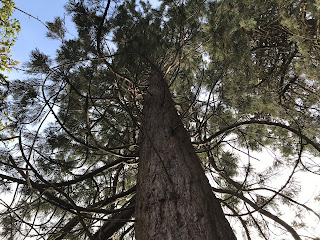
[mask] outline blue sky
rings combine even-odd
[[[54,56],[56,51],[61,43],[59,40],[54,40],[46,38],[46,34],[47,30],[45,26],[40,22],[17,10],[16,9],[13,16],[20,21],[21,30],[18,36],[18,40],[12,48],[11,54],[13,59],[18,61],[21,63],[17,67],[22,67],[25,62],[29,59],[30,52],[36,48],[37,48],[42,52],[51,56]],[[73,27],[69,17],[65,13],[64,5],[66,4],[66,0],[15,0],[16,7],[28,13],[44,22],[49,21],[53,21],[55,16],[66,17],[66,26],[69,31],[73,31]],[[9,75],[10,78],[17,78],[21,77],[22,73],[13,70]],[[67,34],[66,37],[69,38],[73,36]]]
[[[36,48],[37,48],[42,52],[53,57],[55,56],[55,52],[59,47],[61,43],[59,40],[48,39],[46,36],[47,29],[42,23],[31,17],[17,10],[14,13],[13,17],[20,20],[21,30],[18,36],[18,40],[12,48],[11,54],[13,59],[19,61],[20,63],[18,67],[22,68],[24,63],[29,59],[30,52]],[[69,0],[15,0],[16,7],[33,16],[41,20],[42,22],[53,21],[55,17],[59,16],[60,17],[65,18],[66,28],[71,34],[67,33],[66,35],[66,39],[73,38],[72,33],[76,32],[70,16],[67,15],[64,6]],[[23,72],[12,70],[9,76],[10,79],[23,78]],[[159,5],[159,0],[148,0],[155,6]]]
[[[18,40],[12,49],[12,58],[20,62],[19,67],[23,67],[23,63],[27,62],[31,51],[37,48],[42,52],[51,56],[54,57],[56,51],[61,43],[59,40],[54,40],[46,38],[47,29],[42,23],[16,10],[13,16],[20,21],[21,27],[21,31],[18,37]],[[66,18],[66,27],[68,31],[73,32],[74,30],[69,16],[65,15],[64,5],[66,4],[67,0],[15,0],[16,7],[28,13],[44,22],[49,21],[53,21],[54,17],[58,16]],[[300,179],[302,186],[309,186],[301,196],[302,202],[306,202],[310,201],[312,195],[319,191],[319,186],[317,186],[318,179],[316,177],[312,178],[308,175],[308,178],[301,174],[300,173],[301,179]],[[9,79],[26,78],[26,76],[23,76],[22,72],[12,71],[9,75]],[[309,205],[316,204],[315,210],[317,209],[318,203],[309,202]],[[72,38],[72,36],[67,34],[66,38]],[[261,166],[265,167],[265,165],[261,164]]]

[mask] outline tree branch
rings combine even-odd
[[[309,144],[313,146],[314,148],[320,152],[320,145],[301,133],[300,131],[293,128],[287,125],[280,123],[262,120],[256,120],[252,119],[252,120],[245,121],[236,123],[229,126],[221,130],[210,136],[210,137],[199,142],[193,142],[193,144],[204,144],[211,141],[213,139],[224,133],[232,130],[238,127],[245,125],[256,124],[279,127],[287,130],[295,134],[304,140]]]
[[[110,221],[107,221],[93,236],[93,240],[104,240],[108,239],[122,227],[125,225],[135,212],[135,196],[130,199],[129,204],[127,207],[123,206],[124,207],[120,208],[124,210],[118,214],[117,214],[110,218]]]
[[[251,201],[251,200],[247,198],[242,194],[231,190],[223,189],[212,188],[214,192],[226,193],[237,197],[239,198],[249,205],[257,211],[262,214],[276,222],[285,228],[292,236],[295,240],[301,240],[300,236],[298,234],[291,226],[281,219],[275,215],[261,208],[255,203]]]

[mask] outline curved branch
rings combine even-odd
[[[136,188],[136,186],[135,186],[130,189],[126,191],[121,193],[114,196],[101,201],[93,205],[92,207],[100,206],[105,206],[121,199],[122,198],[127,196],[135,192]],[[79,223],[79,219],[76,215],[75,217],[71,218],[68,222],[59,232],[58,236],[55,236],[57,237],[53,239],[57,240],[62,239],[69,234],[72,229]],[[129,217],[125,216],[125,212],[120,212],[117,216],[117,218],[110,218],[114,220],[114,221],[118,220],[122,223],[124,219],[129,219]],[[122,219],[122,221],[119,220],[119,215],[122,214],[121,218],[122,217],[125,217],[120,219]]]
[[[258,188],[244,189],[241,191],[247,192],[260,190],[265,191],[269,191],[275,193],[285,199],[291,202],[304,208],[308,211],[311,212],[320,220],[320,214],[319,214],[311,208],[289,197],[278,191],[265,187],[260,187],[262,188]]]
[[[54,182],[50,183],[56,186],[56,187],[60,187],[72,185],[78,183],[87,179],[91,178],[107,169],[115,167],[119,165],[120,164],[124,163],[129,159],[123,158],[125,159],[121,158],[119,159],[114,161],[110,163],[105,165],[102,167],[92,171],[92,172],[85,174],[71,180],[63,182],[53,183]],[[3,179],[20,184],[27,185],[28,185],[25,179],[21,179],[14,177],[6,175],[0,173],[0,179]],[[41,188],[45,188],[49,186],[46,184],[37,184],[37,186]],[[16,167],[18,170],[17,166],[13,166]]]
[[[115,215],[108,220],[93,236],[93,240],[109,239],[115,233],[122,227],[127,223],[134,213],[135,211],[135,196],[130,199],[128,207],[124,206],[120,209],[124,210],[118,214]]]
[[[257,204],[252,201],[244,196],[243,194],[229,190],[225,189],[222,189],[212,188],[214,192],[226,193],[237,197],[241,199],[242,200],[253,208],[260,213],[276,222],[286,229],[292,236],[295,240],[301,240],[300,236],[298,234],[291,226],[281,219],[275,215],[271,213],[270,212],[260,208]]]
[[[304,140],[309,144],[313,146],[314,148],[320,152],[320,145],[301,133],[300,131],[293,128],[287,125],[280,123],[262,120],[256,120],[252,119],[252,120],[245,121],[236,123],[225,128],[221,130],[210,136],[210,137],[199,142],[195,142],[192,144],[204,144],[211,141],[211,140],[224,133],[232,130],[238,127],[245,125],[256,124],[279,127],[287,130],[295,134]]]
[[[55,112],[49,101],[46,97],[44,88],[45,82],[48,80],[50,73],[46,78],[42,85],[42,92],[43,98],[50,111],[54,117],[57,122],[66,133],[74,140],[78,143],[87,147],[88,148],[96,150],[100,150],[107,153],[111,154],[118,157],[122,157],[124,158],[127,157],[123,155],[119,153],[114,152],[111,150],[115,150],[123,148],[124,146],[118,147],[110,148],[98,147],[90,145],[86,143],[77,137],[72,134],[61,121]],[[132,158],[131,156],[129,157],[126,158]],[[127,146],[125,146],[125,147],[129,147]]]
[[[120,158],[120,159],[113,161],[112,162],[105,165],[104,166],[94,170],[92,172],[82,175],[77,178],[67,181],[64,182],[54,183],[53,184],[59,187],[64,186],[72,185],[85,180],[91,178],[100,173],[110,168],[112,168],[117,166],[120,164],[124,163],[128,160],[131,160],[127,158]]]
[[[247,226],[247,224],[245,220],[243,220],[241,216],[237,216],[237,213],[235,209],[226,202],[224,202],[224,203],[229,210],[232,211],[232,212],[234,215],[235,216],[238,218],[245,231],[247,238],[247,240],[251,240],[251,238],[249,230]]]

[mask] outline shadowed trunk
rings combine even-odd
[[[185,240],[189,239],[198,240],[232,240],[236,239],[230,226],[225,217],[218,200],[215,196],[201,166],[200,161],[191,143],[190,138],[181,121],[176,111],[175,106],[168,88],[160,73],[155,73],[149,80],[149,86],[145,96],[144,111],[140,140],[139,167],[137,193],[135,231],[137,240]]]

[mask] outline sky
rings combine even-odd
[[[42,52],[53,57],[55,56],[56,49],[58,49],[61,43],[59,40],[54,40],[46,38],[47,29],[42,23],[20,11],[16,10],[13,16],[20,21],[21,27],[21,31],[15,44],[12,49],[11,53],[13,59],[18,61],[21,63],[17,67],[23,67],[23,65],[29,58],[30,52],[36,48],[37,48]],[[66,38],[73,38],[72,34],[75,30],[70,20],[70,16],[65,15],[64,3],[65,4],[67,0],[15,0],[16,7],[44,22],[49,21],[53,21],[54,17],[58,16],[66,19],[66,28],[70,33],[66,33]],[[301,201],[304,203],[309,202],[314,193],[318,192],[320,188],[317,183],[319,179],[306,177],[305,175],[301,175],[301,183],[305,186],[309,186],[306,191],[301,194]],[[23,72],[13,70],[9,75],[9,79],[23,78]],[[319,210],[319,205],[317,202],[314,206]],[[261,164],[259,165],[265,167],[266,165]],[[269,158],[265,157],[266,161]]]
[[[13,59],[18,61],[21,63],[17,67],[22,67],[25,62],[29,59],[30,52],[36,48],[47,55],[54,56],[56,51],[61,43],[59,40],[48,39],[46,36],[47,28],[40,22],[24,13],[16,10],[12,16],[20,21],[21,30],[18,36],[18,40],[12,48],[11,54]],[[66,19],[66,27],[69,32],[75,31],[71,21],[70,16],[66,15],[64,7],[66,0],[15,0],[15,6],[27,13],[39,19],[43,22],[52,21],[58,16]],[[19,78],[22,73],[13,70],[8,76],[12,79]],[[71,34],[67,33],[65,38],[72,38]]]
[[[31,51],[37,48],[42,52],[47,55],[54,57],[56,51],[59,47],[61,43],[59,40],[50,39],[46,37],[47,29],[41,22],[16,9],[13,15],[13,17],[19,20],[21,26],[21,30],[18,36],[18,40],[12,48],[11,54],[13,59],[19,61],[20,63],[17,68],[22,67],[25,62],[28,61]],[[65,19],[65,26],[67,30],[66,39],[73,38],[73,35],[76,35],[76,30],[70,16],[65,12],[64,6],[67,2],[67,0],[15,0],[15,7],[41,20],[42,22],[53,21],[56,16]],[[13,70],[9,75],[10,80],[22,77],[24,72]],[[150,0],[150,3],[154,6],[160,5],[158,0]]]

